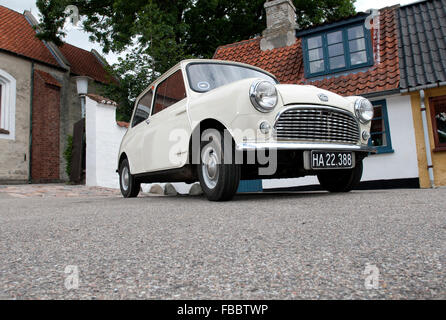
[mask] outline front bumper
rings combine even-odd
[[[283,150],[328,150],[345,151],[349,151],[371,153],[376,153],[376,148],[364,145],[350,145],[342,144],[320,143],[310,143],[288,142],[244,142],[236,145],[236,149],[239,151],[245,151],[266,150],[270,149]]]

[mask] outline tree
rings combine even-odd
[[[64,34],[63,26],[67,14],[63,12],[68,5],[75,5],[79,9],[83,27],[90,35],[90,40],[101,44],[105,53],[112,51],[116,53],[127,52],[126,57],[113,66],[110,71],[122,80],[120,86],[113,84],[107,88],[105,94],[119,102],[120,106],[118,110],[127,120],[131,112],[132,104],[138,93],[158,76],[182,59],[190,57],[211,58],[217,46],[250,38],[260,34],[265,28],[264,0],[92,0],[37,0],[37,5],[42,15],[42,21],[39,27],[39,38],[60,44]],[[297,10],[297,22],[302,28],[328,21],[336,20],[354,13],[354,0],[293,0]]]

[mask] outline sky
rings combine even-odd
[[[80,30],[70,30],[64,40],[66,42],[87,50],[96,49],[99,53],[103,54],[102,50],[100,45],[90,42],[88,34]],[[400,1],[390,0],[373,0],[373,7],[371,7],[371,0],[356,0],[355,6],[357,11],[364,11],[368,9],[379,9],[388,6],[399,4],[403,5],[415,2],[417,0],[404,0]],[[30,10],[35,17],[39,20],[39,12],[35,4],[35,0],[0,0],[0,5],[7,7],[21,13],[25,10]],[[111,53],[104,56],[110,64],[117,63],[118,55]]]

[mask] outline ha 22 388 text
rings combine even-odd
[[[309,151],[304,153],[304,157],[308,159],[305,162],[304,166],[307,170],[330,169],[350,169],[354,168],[355,164],[355,154],[351,152],[344,152],[334,151],[330,152],[324,151]]]

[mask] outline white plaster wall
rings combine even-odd
[[[113,188],[119,189],[119,177],[116,172],[116,168],[120,144],[123,137],[127,129],[117,125],[116,120],[116,106],[98,103],[86,96],[86,185]],[[185,194],[189,192],[191,185],[183,183],[173,183],[176,190],[180,193]],[[148,192],[152,184],[143,184],[142,188],[144,192]],[[165,183],[160,183],[163,188]]]
[[[395,179],[414,178],[418,177],[418,169],[416,145],[411,106],[409,96],[393,95],[395,96],[380,97],[372,100],[379,100],[386,99],[392,145],[394,153],[378,154],[367,157],[364,161],[364,169],[362,181],[385,180]],[[307,176],[307,177],[292,179],[282,179],[262,180],[263,189],[282,188],[300,186],[313,185],[318,184],[318,179],[314,176]]]

